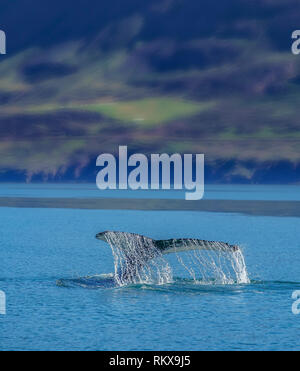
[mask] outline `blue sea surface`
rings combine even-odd
[[[59,209],[32,209],[0,208],[0,289],[7,294],[7,315],[0,315],[0,350],[265,350],[300,350],[300,317],[292,314],[292,293],[300,288],[300,255],[299,242],[300,218],[251,216],[236,214],[172,211],[126,211]],[[227,285],[201,284],[192,280],[175,263],[173,269],[174,281],[165,285],[141,284],[119,287],[114,284],[111,274],[114,270],[111,248],[103,242],[95,239],[95,234],[105,230],[118,230],[139,233],[153,238],[162,239],[186,237],[225,241],[242,246],[251,283]],[[92,286],[86,276],[98,277]],[[260,198],[269,197],[268,192],[264,193],[256,191]]]

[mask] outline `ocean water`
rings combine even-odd
[[[0,208],[0,289],[6,293],[7,303],[7,315],[0,315],[0,350],[267,350],[300,350],[300,317],[292,314],[293,292],[300,289],[300,253],[299,244],[300,218],[262,217],[232,214],[173,211],[131,211]],[[194,267],[196,281],[174,256],[165,257],[172,268],[172,280],[163,284],[151,283],[138,283],[120,287],[113,281],[114,262],[110,246],[94,238],[97,233],[106,230],[118,230],[142,234],[157,239],[164,239],[185,237],[224,241],[241,246],[245,259],[250,280],[247,284],[220,284],[216,282],[201,282],[201,271]],[[265,196],[257,189],[260,199]]]

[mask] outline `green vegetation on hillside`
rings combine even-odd
[[[44,176],[62,176],[71,169],[77,177],[102,151],[117,152],[119,145],[126,144],[133,150],[145,153],[157,152],[206,153],[207,164],[234,163],[234,168],[224,175],[223,180],[228,181],[238,176],[249,181],[255,174],[255,170],[268,164],[284,162],[294,165],[300,164],[300,85],[300,58],[290,54],[290,31],[299,22],[295,14],[300,11],[300,5],[291,0],[271,2],[267,0],[237,2],[232,0],[218,4],[218,13],[211,4],[204,5],[195,0],[134,1],[130,3],[113,0],[104,10],[100,3],[93,1],[93,18],[77,2],[69,9],[64,3],[54,0],[49,14],[37,3],[35,29],[26,23],[21,38],[12,38],[16,43],[8,54],[0,59],[0,172],[23,172],[29,178],[37,174]],[[11,22],[14,6],[8,3],[2,13],[3,22]],[[57,19],[65,19],[67,13],[69,22],[56,23]],[[80,14],[80,29],[73,28]],[[19,0],[15,0],[20,9],[25,5]]]

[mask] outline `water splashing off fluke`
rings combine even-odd
[[[182,239],[156,240],[140,235],[131,233],[107,231],[97,234],[96,238],[105,241],[110,245],[114,257],[115,273],[115,279],[118,285],[122,286],[130,284],[146,283],[153,284],[164,284],[172,282],[173,278],[172,269],[170,265],[164,257],[165,254],[175,253],[179,262],[188,272],[194,281],[204,283],[228,284],[239,283],[237,284],[249,283],[245,262],[242,252],[238,246],[222,242],[208,241],[196,239]],[[181,254],[181,252],[189,253],[186,263]],[[201,276],[200,281],[196,279],[198,274]]]

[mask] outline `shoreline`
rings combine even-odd
[[[97,199],[91,198],[38,198],[16,197],[0,197],[0,207],[21,208],[54,208],[75,209],[98,210],[129,210],[152,211],[189,211],[208,212],[231,213],[237,213],[258,216],[300,217],[300,201],[272,201],[230,200],[208,200],[192,201],[168,199],[123,199],[101,198]]]

